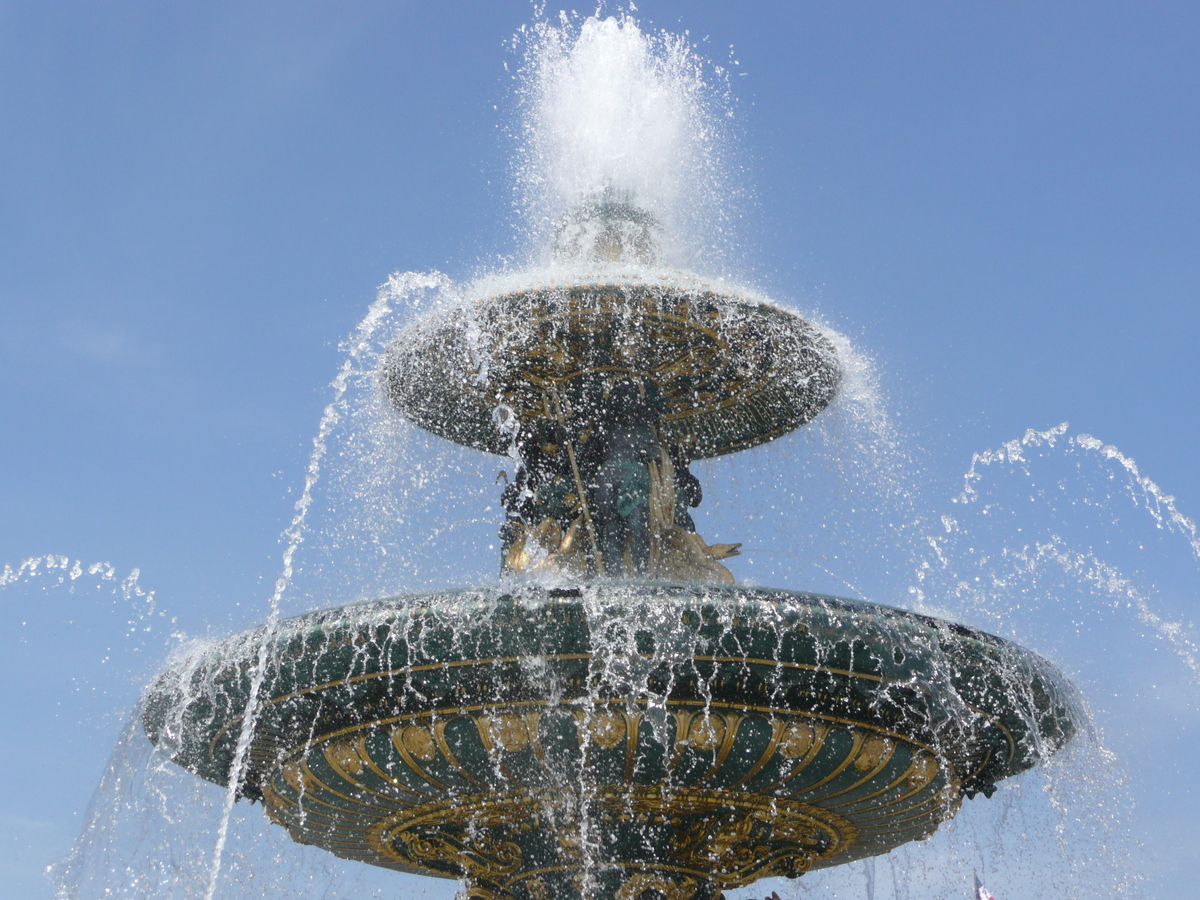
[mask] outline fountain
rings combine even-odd
[[[633,186],[607,173],[556,218],[549,267],[463,305],[419,318],[389,347],[378,373],[380,389],[398,414],[439,438],[511,459],[514,474],[505,490],[499,586],[393,597],[310,613],[225,640],[165,672],[147,691],[141,722],[147,736],[180,767],[256,803],[296,841],[375,866],[466,881],[468,897],[522,900],[579,897],[625,900],[706,900],[757,881],[870,858],[932,834],[962,803],[1055,753],[1081,722],[1076,692],[1049,662],[999,637],[902,609],[817,594],[739,585],[724,563],[740,545],[705,541],[687,513],[702,493],[689,464],[764,444],[808,424],[836,399],[844,368],[833,343],[813,324],[780,307],[662,263],[671,229]]]

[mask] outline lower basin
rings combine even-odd
[[[321,611],[281,622],[270,639],[256,701],[249,696],[265,629],[254,630],[209,647],[163,673],[146,692],[143,721],[147,735],[180,766],[219,785],[229,784],[248,706],[255,712],[239,793],[256,802],[298,842],[322,847],[338,856],[406,872],[465,879],[472,897],[541,900],[578,897],[636,900],[707,900],[725,889],[869,857],[930,835],[963,801],[1042,760],[1069,740],[1080,720],[1077,693],[1043,658],[990,634],[894,608],[812,594],[752,588],[597,583],[571,588],[491,588],[392,598]]]

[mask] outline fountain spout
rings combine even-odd
[[[656,265],[659,259],[661,225],[655,217],[635,203],[633,193],[618,190],[610,186],[581,204],[562,218],[555,233],[552,250],[556,262],[572,264],[627,264],[642,269]]]

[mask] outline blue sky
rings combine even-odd
[[[515,250],[507,134],[513,120],[511,35],[533,16],[529,2],[231,4],[0,3],[0,566],[49,553],[112,564],[121,579],[135,567],[166,616],[148,637],[126,638],[106,582],[65,591],[32,582],[1,588],[0,682],[9,710],[0,755],[9,770],[48,760],[53,786],[22,777],[0,790],[0,873],[28,896],[49,896],[39,867],[68,851],[126,710],[171,643],[170,633],[225,633],[261,621],[279,565],[280,544],[345,338],[392,271],[437,269],[464,280]],[[745,254],[739,277],[828,321],[874,359],[885,397],[932,496],[953,497],[975,452],[1064,421],[1122,449],[1194,519],[1200,506],[1195,448],[1200,441],[1200,167],[1200,14],[1190,4],[843,4],[644,2],[637,12],[645,25],[689,32],[702,55],[723,64],[735,55],[733,155],[750,196],[737,240]],[[1179,549],[1168,574],[1146,578],[1175,592],[1174,616],[1195,624],[1195,562]],[[1150,893],[1178,897],[1200,870],[1178,860]],[[1195,693],[1174,714],[1194,733]],[[1185,847],[1200,847],[1194,817]]]

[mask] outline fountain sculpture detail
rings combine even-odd
[[[465,880],[472,897],[708,900],[726,889],[868,857],[928,836],[968,798],[1035,764],[1071,738],[1077,719],[1075,691],[1047,661],[1008,642],[959,625],[879,605],[805,593],[736,586],[720,561],[737,547],[704,542],[676,513],[687,463],[762,444],[806,424],[835,398],[841,374],[836,353],[817,328],[779,307],[746,300],[687,275],[640,276],[656,255],[655,220],[626,200],[601,197],[565,219],[557,239],[560,256],[582,258],[595,274],[511,291],[415,323],[390,349],[379,378],[398,412],[439,437],[531,465],[535,454],[549,475],[540,483],[525,477],[525,514],[507,525],[502,586],[387,599],[314,613],[224,642],[186,670],[167,671],[148,691],[145,732],[184,768],[256,802],[295,839],[374,866]],[[621,471],[644,472],[646,549],[638,551],[636,527],[605,535],[619,491],[605,491],[604,449],[630,403],[657,450]]]

